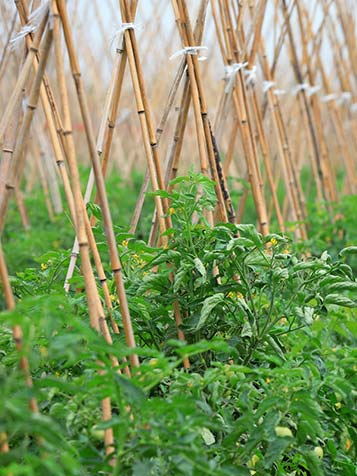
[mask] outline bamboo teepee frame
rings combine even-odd
[[[295,237],[304,240],[309,237],[309,219],[306,202],[312,192],[327,214],[331,214],[333,204],[343,193],[356,194],[357,100],[357,13],[346,15],[354,6],[351,0],[315,0],[312,6],[305,0],[202,0],[190,3],[184,0],[148,2],[145,8],[135,0],[94,1],[82,17],[75,6],[64,0],[34,1],[30,13],[27,0],[15,0],[14,6],[0,6],[1,24],[0,84],[5,92],[1,97],[0,141],[2,153],[0,164],[0,237],[6,225],[7,211],[13,194],[24,228],[31,227],[31,217],[24,198],[39,177],[50,219],[64,209],[58,186],[63,188],[66,206],[73,223],[75,240],[65,286],[68,292],[78,257],[84,278],[90,325],[111,345],[120,327],[113,317],[113,307],[102,260],[93,232],[94,218],[88,218],[86,204],[93,199],[100,205],[113,280],[120,305],[122,324],[127,346],[133,350],[123,365],[111,356],[112,366],[118,371],[122,367],[128,376],[140,370],[135,337],[104,179],[112,167],[120,167],[121,171],[142,168],[146,173],[128,231],[135,234],[142,212],[147,190],[171,190],[170,180],[191,166],[215,182],[217,209],[206,214],[211,227],[218,221],[238,223],[245,218],[245,207],[251,193],[256,215],[257,226],[263,235],[269,235],[275,218],[279,232],[286,233],[286,221],[296,222]],[[148,241],[151,245],[166,246],[167,232],[172,226],[168,200],[156,194],[154,199],[155,209]],[[0,246],[0,275],[7,309],[13,309],[15,305],[3,251]],[[122,22],[114,37],[114,59],[104,26],[105,4],[110,14]],[[237,204],[233,201],[227,177],[237,174],[249,182]],[[91,169],[85,194],[80,186],[79,157],[89,156]],[[174,299],[172,305],[179,339],[186,339],[181,327],[183,320],[178,300]],[[110,428],[105,431],[105,451],[114,465],[114,433]],[[92,37],[94,46],[105,48],[101,61],[108,67],[98,68],[98,59],[87,44]],[[27,385],[32,386],[31,374],[26,358],[22,356],[21,365]],[[105,398],[102,403],[102,419],[111,419],[111,401]],[[14,327],[14,342],[21,348],[21,327]],[[301,171],[304,167],[311,171],[309,184],[303,183]],[[0,451],[8,451],[7,435],[0,435]],[[344,185],[339,188],[336,178],[338,169],[344,172]],[[180,60],[170,61],[168,57],[177,48]],[[208,61],[201,62],[203,50],[208,47]],[[143,34],[135,20],[144,17]],[[38,412],[34,398],[30,403],[33,412]],[[188,370],[191,363],[186,359],[183,366]],[[99,286],[105,299],[100,299]]]

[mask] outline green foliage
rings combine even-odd
[[[146,475],[251,475],[262,476],[355,475],[356,439],[356,283],[351,260],[356,255],[353,243],[328,252],[316,246],[313,256],[302,256],[288,238],[278,234],[262,237],[252,225],[219,224],[212,229],[207,224],[207,210],[214,211],[215,199],[212,181],[192,173],[174,180],[172,193],[159,192],[170,200],[169,213],[173,221],[166,248],[154,248],[118,227],[117,234],[130,310],[137,339],[141,368],[129,379],[126,375],[124,357],[130,358],[123,334],[115,335],[112,347],[90,328],[85,297],[78,267],[68,296],[63,296],[62,287],[70,252],[59,250],[47,253],[11,279],[17,299],[16,310],[2,313],[0,337],[0,433],[6,432],[10,445],[10,453],[0,453],[0,475],[78,475],[107,474],[135,476]],[[28,388],[18,367],[19,355],[12,340],[11,327],[20,323],[23,331],[23,354],[29,358],[34,387]],[[102,435],[109,427],[114,431],[116,464],[113,469],[105,452]],[[177,340],[173,303],[179,304],[186,342]],[[101,401],[107,397],[112,401],[112,418],[101,422]],[[113,317],[121,328],[120,309],[110,279],[114,308]],[[29,412],[28,401],[35,396],[39,405],[40,415]],[[98,242],[104,241],[100,220],[95,231]],[[112,366],[113,356],[119,360],[122,373]],[[181,363],[188,357],[192,368],[186,371]],[[100,219],[99,211],[92,203],[88,208]],[[109,276],[109,263],[104,263]]]

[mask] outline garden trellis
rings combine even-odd
[[[343,194],[356,194],[357,104],[357,28],[354,0],[316,0],[310,5],[304,0],[203,0],[191,2],[180,0],[150,2],[95,0],[86,9],[82,3],[62,0],[36,1],[18,0],[1,4],[0,102],[2,109],[0,124],[0,233],[4,231],[10,200],[14,198],[24,229],[32,226],[24,198],[33,189],[39,176],[50,220],[66,208],[72,222],[74,242],[63,293],[69,292],[78,259],[87,299],[90,325],[111,345],[121,326],[130,352],[122,362],[112,355],[112,366],[128,376],[141,370],[135,338],[112,216],[113,207],[120,208],[120,204],[109,203],[105,182],[106,176],[114,167],[127,176],[133,169],[142,171],[144,179],[127,231],[135,237],[145,201],[153,201],[155,209],[146,243],[165,250],[173,226],[169,196],[178,173],[192,168],[213,181],[217,208],[204,212],[210,227],[218,223],[240,224],[244,219],[245,206],[251,193],[255,210],[257,227],[263,236],[269,235],[276,218],[278,232],[286,233],[287,221],[292,223],[296,240],[308,240],[310,227],[306,204],[307,196],[315,196],[324,212],[334,221],[333,206]],[[120,307],[120,327],[114,317],[112,299],[98,244],[94,233],[95,217],[90,215],[88,203],[99,205],[115,291]],[[15,303],[2,246],[0,252],[1,281],[7,309],[14,309]],[[13,328],[14,339],[21,355],[21,365],[28,387],[32,385],[31,370],[22,350],[21,327]],[[179,339],[184,341],[184,316],[175,296],[172,305]],[[79,167],[83,163],[90,164],[91,170],[84,192]],[[105,429],[106,454],[112,454],[114,442],[112,428]],[[101,3],[109,10],[104,14],[118,21],[113,33],[107,30]],[[111,401],[107,398],[102,401],[102,419],[111,420]],[[1,451],[7,452],[9,443],[5,434],[1,441]],[[338,188],[337,175],[342,171],[344,177],[342,187]],[[244,188],[228,178],[232,176],[244,182]],[[33,412],[39,412],[35,399],[30,402]],[[182,363],[188,371],[191,362],[186,358]]]

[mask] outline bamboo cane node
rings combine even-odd
[[[33,111],[36,109],[36,105],[32,105],[29,103],[27,103],[28,110],[29,109]]]
[[[34,46],[31,46],[29,49],[29,51],[34,53],[37,54],[38,52],[38,48]]]
[[[63,135],[66,136],[72,135],[72,130],[63,130]],[[60,132],[59,130],[58,132]]]
[[[106,282],[108,280],[106,278],[102,278],[100,279],[99,280],[99,281],[101,284]]]
[[[112,269],[112,272],[115,273],[121,273],[122,271],[122,269],[120,268],[115,268],[117,269]]]
[[[150,143],[152,149],[157,148],[158,147],[158,143],[156,142],[154,143]]]
[[[4,149],[3,147],[3,153],[13,153],[13,148],[9,148],[5,147]]]
[[[15,188],[15,186],[11,184],[6,183],[5,188],[8,190],[14,190]]]
[[[108,128],[110,129],[114,129],[116,124],[114,121],[108,121]]]
[[[84,242],[79,242],[78,244],[80,248],[87,247],[88,247],[88,242],[86,241],[82,241]]]
[[[136,112],[139,114],[144,114],[145,112],[145,110],[140,110]]]

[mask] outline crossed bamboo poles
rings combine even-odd
[[[131,231],[135,232],[149,180],[154,191],[167,188],[169,180],[175,177],[179,168],[190,106],[193,110],[198,151],[199,167],[202,173],[214,179],[218,205],[216,214],[208,214],[210,225],[218,220],[235,222],[236,218],[225,178],[233,164],[234,146],[239,134],[261,233],[269,233],[269,207],[265,197],[265,182],[269,185],[271,200],[280,230],[284,231],[287,210],[298,224],[296,236],[306,239],[308,231],[306,206],[299,174],[301,154],[297,146],[301,135],[298,124],[293,129],[284,114],[275,79],[283,44],[287,44],[298,90],[295,97],[288,101],[292,115],[305,130],[313,174],[318,196],[324,199],[329,213],[329,203],[337,200],[338,196],[327,140],[323,127],[322,111],[326,107],[347,173],[345,185],[347,193],[353,193],[356,187],[355,166],[348,142],[350,137],[356,142],[356,124],[352,121],[352,130],[348,135],[342,125],[347,113],[338,106],[338,97],[327,101],[325,106],[311,90],[315,85],[317,74],[312,67],[312,60],[317,64],[326,97],[334,93],[321,56],[321,37],[327,30],[338,65],[338,78],[342,91],[354,90],[355,86],[348,77],[348,66],[340,54],[336,23],[326,3],[321,4],[327,16],[317,35],[313,35],[311,18],[303,2],[294,2],[289,11],[284,0],[277,3],[276,16],[280,13],[282,21],[280,35],[275,43],[273,62],[269,64],[262,33],[267,0],[244,5],[226,0],[212,0],[211,5],[218,43],[227,73],[226,83],[222,88],[213,129],[211,125],[197,48],[201,45],[208,0],[202,0],[194,32],[191,26],[188,6],[184,0],[172,0],[172,7],[183,50],[183,57],[168,98],[159,126],[155,129],[147,95],[134,24],[137,1],[119,0],[119,6],[123,22],[121,30],[123,41],[118,47],[97,142],[94,134],[71,27],[64,0],[52,0],[34,34],[28,33],[25,38],[28,53],[0,124],[0,139],[3,143],[3,159],[0,167],[6,178],[1,184],[0,217],[0,232],[3,228],[10,196],[14,190],[24,226],[27,219],[19,185],[25,170],[25,149],[37,106],[40,100],[48,125],[48,131],[78,241],[71,262],[73,270],[76,256],[80,252],[91,325],[111,344],[112,338],[96,284],[90,258],[92,254],[103,293],[110,324],[115,334],[120,330],[110,314],[112,306],[104,270],[84,204],[90,199],[94,182],[102,213],[113,275],[120,303],[126,340],[129,347],[136,348],[104,181],[104,176],[107,170],[126,66],[128,62],[146,158],[148,172],[133,217]],[[92,165],[92,172],[85,198],[81,194],[75,144],[73,138],[70,106],[60,41],[61,26],[63,30]],[[158,147],[182,82],[180,105],[172,143],[163,166]],[[167,201],[156,195],[155,200],[156,211],[150,235],[151,244],[157,240],[157,229],[162,233],[172,226]],[[337,0],[336,6],[340,22],[343,26],[352,71],[356,71],[355,39],[352,25]],[[59,109],[45,71],[47,58],[52,42],[54,43],[56,72],[60,94]],[[219,147],[228,113],[234,113],[225,162],[222,167]],[[9,309],[14,305],[2,251],[0,257],[1,278]],[[30,85],[25,113],[16,136],[16,129],[21,117],[19,104],[24,87]],[[291,26],[293,13],[297,16],[302,48],[302,58],[297,57],[296,32]],[[260,100],[261,87],[256,77],[258,64],[265,82],[263,98],[268,106],[268,116]],[[25,1],[19,0],[16,3],[22,25],[27,25],[28,15]],[[182,321],[179,306],[177,300],[173,303],[179,338],[185,339],[180,326]],[[106,454],[112,455],[114,442],[112,430],[105,431]],[[281,173],[287,197],[283,204],[279,203],[277,191]],[[102,402],[103,419],[108,420],[112,416],[109,398]],[[140,363],[133,353],[124,369],[129,374]],[[271,120],[275,149],[270,146],[265,115]],[[6,48],[0,62],[0,73],[7,59]],[[313,44],[312,57],[308,53],[308,37]],[[251,29],[246,27],[245,20],[249,13]],[[53,214],[47,191],[47,209]],[[238,209],[238,218],[242,215],[244,200]],[[38,143],[31,144],[35,157]],[[112,356],[113,367],[119,367],[117,360]],[[17,329],[14,336],[18,341],[21,330]],[[277,170],[274,154],[280,158]],[[53,27],[49,27],[49,14],[53,20]],[[45,188],[44,170],[40,177]],[[158,240],[165,245],[165,235]],[[293,141],[289,136],[293,130]]]

